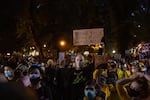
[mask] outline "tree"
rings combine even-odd
[[[36,46],[36,43],[31,29],[31,25],[32,23],[28,18],[24,17],[23,19],[23,17],[19,19],[16,24],[16,35],[18,42],[18,49],[20,47],[29,49],[29,47],[34,46]]]

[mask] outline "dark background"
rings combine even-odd
[[[149,36],[150,28],[150,0],[5,0],[0,3],[0,51],[5,52],[15,50],[21,50],[21,48],[30,46],[35,45],[40,48],[44,42],[51,48],[57,46],[57,41],[61,39],[66,39],[70,47],[72,44],[72,32],[74,29],[93,28],[105,28],[105,37],[104,41],[106,42],[106,49],[108,50],[114,47],[118,49],[122,54],[125,50],[137,45],[137,44],[141,42],[149,42],[150,34]]]

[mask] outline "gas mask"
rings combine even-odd
[[[136,97],[140,95],[140,93],[139,92],[135,90],[130,88],[130,86],[126,86],[127,91],[129,96],[132,97]]]

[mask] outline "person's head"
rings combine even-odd
[[[9,79],[7,80],[11,80],[14,76],[15,65],[14,67],[11,63],[12,62],[6,62],[8,63],[4,64],[3,69],[5,77]]]
[[[84,90],[84,94],[89,100],[95,98],[96,97],[96,93],[95,82],[91,80],[87,82]]]
[[[17,78],[22,78],[27,75],[28,69],[29,68],[25,65],[21,64],[19,65],[18,65],[15,71],[15,73],[14,73]]]
[[[53,67],[54,65],[54,61],[51,59],[50,58],[47,62],[47,67]]]
[[[112,60],[108,60],[107,65],[107,69],[110,70],[110,71],[115,69],[116,67],[116,61]]]
[[[128,93],[130,97],[136,97],[141,95],[145,93],[146,91],[147,93],[148,87],[148,83],[146,79],[144,78],[137,78],[133,80],[130,85],[126,87]]]
[[[40,66],[38,65],[34,65],[30,67],[28,72],[30,79],[32,85],[34,85],[38,83],[39,81],[40,83],[40,79],[41,80],[43,76],[43,72]]]
[[[81,70],[84,65],[84,56],[83,56],[80,54],[78,54],[75,59],[76,68],[77,70]]]

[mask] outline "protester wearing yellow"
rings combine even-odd
[[[131,76],[131,72],[129,70],[125,70],[119,69],[117,70],[118,80],[125,78],[129,78]]]

